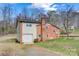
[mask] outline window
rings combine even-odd
[[[31,27],[33,25],[29,24],[26,24],[27,27]]]
[[[38,36],[41,37],[41,35]]]
[[[48,38],[48,35],[47,36]]]
[[[55,32],[55,30],[52,31]]]
[[[38,37],[42,37],[41,33],[40,35],[39,33]]]

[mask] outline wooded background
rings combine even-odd
[[[72,26],[76,29],[77,28],[78,30],[79,26],[79,12],[75,11],[72,5],[68,4],[64,4],[67,6],[63,9],[62,9],[60,4],[56,4],[61,7],[56,9],[58,10],[53,11],[55,10],[51,11],[47,11],[47,13],[44,13],[43,10],[33,8],[32,10],[35,11],[31,13],[30,16],[28,15],[27,8],[25,7],[23,7],[21,12],[20,13],[15,16],[17,17],[13,17],[14,13],[15,15],[16,9],[13,9],[11,5],[12,4],[5,4],[4,6],[0,8],[0,18],[1,16],[0,25],[0,35],[11,34],[16,33],[16,21],[19,20],[24,19],[22,20],[35,21],[39,21],[42,16],[44,16],[48,17],[47,22],[55,25],[62,29],[67,33],[69,32],[69,30]]]

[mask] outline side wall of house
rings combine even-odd
[[[50,24],[45,24],[48,26],[46,27],[47,31],[46,29],[47,35],[48,40],[49,39],[53,39],[58,38],[60,34],[60,30],[54,26]]]
[[[59,37],[60,35],[60,30],[59,29],[55,27],[50,24],[46,24],[42,26],[43,28],[42,27],[43,34],[42,32],[43,40],[50,39],[54,39]],[[41,39],[41,25],[39,25],[38,27],[37,25],[37,30],[39,42]]]

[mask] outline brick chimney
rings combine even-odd
[[[46,39],[46,33],[45,30],[46,32],[45,26],[46,22],[46,18],[47,17],[43,16],[41,18],[41,41],[45,41]]]

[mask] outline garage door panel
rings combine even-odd
[[[22,38],[22,42],[26,44],[32,44],[33,42],[33,35],[29,34],[25,34],[27,35],[23,35]]]

